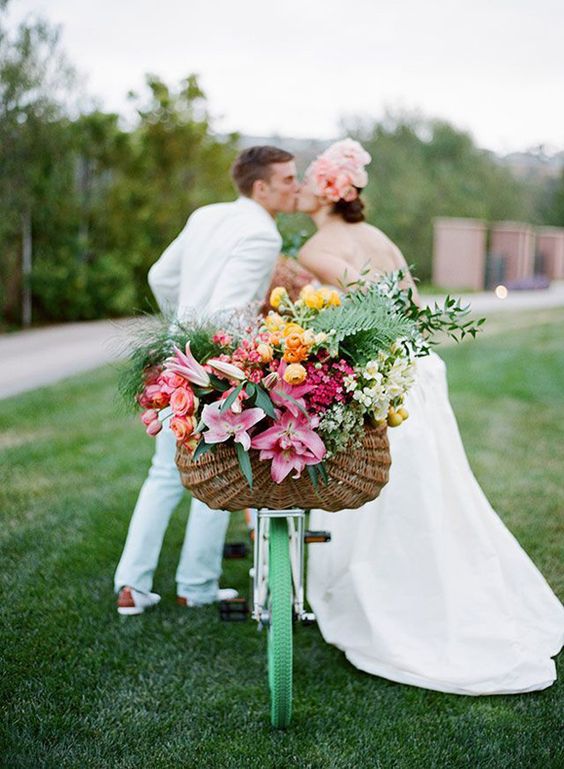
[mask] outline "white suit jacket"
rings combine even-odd
[[[190,308],[208,312],[234,307],[245,307],[254,300],[262,300],[268,287],[276,258],[280,252],[282,240],[273,219],[264,208],[250,198],[242,197],[234,202],[209,205],[196,210],[189,218],[184,228],[149,271],[148,281],[161,310],[182,317],[184,310]]]

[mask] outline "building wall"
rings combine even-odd
[[[486,226],[484,221],[471,219],[436,218],[434,224],[433,283],[444,288],[450,288],[480,290],[484,288],[485,272],[486,237]]]
[[[540,272],[552,280],[564,279],[564,228],[550,227],[534,228],[528,223],[506,221],[491,224],[490,243],[488,249],[490,280],[502,280],[509,283],[534,277],[535,272],[535,254],[542,256]],[[445,289],[466,289],[480,290],[485,287],[486,269],[487,225],[483,220],[441,217],[434,220],[433,283]],[[504,277],[495,278],[496,272]]]
[[[544,271],[550,279],[564,279],[564,229],[552,227],[543,227],[537,229],[537,245],[536,250],[542,257]]]
[[[502,222],[493,224],[491,233],[490,253],[504,257],[505,263],[505,279],[509,282],[530,277],[534,274],[535,238],[535,233],[532,227],[528,224],[516,222]]]

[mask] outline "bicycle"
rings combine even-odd
[[[293,621],[308,623],[315,622],[315,615],[305,610],[304,595],[304,568],[305,552],[304,543],[327,542],[331,539],[329,532],[305,531],[306,510],[297,509],[273,510],[264,509],[257,511],[254,541],[254,565],[250,572],[253,582],[253,607],[252,616],[258,623],[260,629],[267,627],[267,654],[272,726],[276,728],[285,728],[290,724],[292,712]]]

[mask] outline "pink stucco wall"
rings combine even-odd
[[[485,275],[486,225],[482,220],[449,218],[436,218],[434,223],[433,283],[444,288],[450,288],[480,290],[484,288]]]
[[[531,277],[534,271],[535,235],[533,228],[528,224],[517,222],[499,222],[492,225],[490,250],[492,254],[503,256],[505,260],[505,280],[510,281]]]
[[[564,279],[564,228],[543,227],[537,229],[537,244],[536,248],[537,252],[542,255],[545,274],[551,279]]]

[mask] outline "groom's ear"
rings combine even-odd
[[[257,194],[261,195],[268,191],[269,186],[267,182],[263,179],[256,179],[253,184],[252,189],[251,196],[255,196]]]

